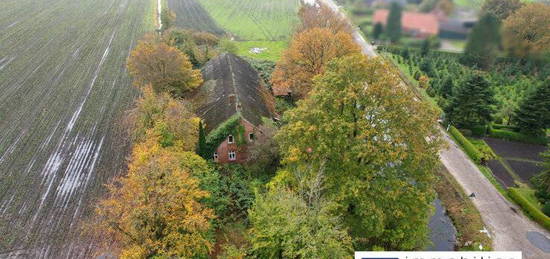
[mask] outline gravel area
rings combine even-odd
[[[485,138],[486,143],[493,149],[495,153],[501,157],[505,158],[509,158],[513,157],[516,158],[520,158],[538,161],[543,161],[539,154],[547,149],[542,145],[530,144],[515,142],[492,138]]]
[[[511,160],[506,160],[509,165],[511,166],[514,171],[524,182],[528,183],[530,179],[531,178],[539,173],[543,170],[542,166],[532,162],[521,161]]]
[[[513,187],[515,186],[514,179],[508,172],[499,160],[491,160],[487,163],[493,174],[500,183],[507,188],[509,187]]]

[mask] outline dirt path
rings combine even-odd
[[[550,252],[546,249],[547,253],[539,248],[550,247],[550,233],[521,214],[515,213],[511,208],[513,207],[520,213],[521,210],[506,200],[485,177],[448,136],[444,131],[443,133],[444,138],[448,144],[449,148],[440,152],[441,161],[464,189],[466,193],[476,192],[476,198],[474,198],[474,204],[480,212],[484,222],[487,226],[493,240],[493,249],[499,251],[522,251],[524,258],[529,259],[550,258]],[[361,47],[364,53],[369,56],[377,56],[373,46],[367,43],[367,42],[355,27],[353,34],[354,39]],[[325,3],[334,10],[344,14],[335,3],[334,0],[317,0]],[[540,238],[531,238],[536,235]]]

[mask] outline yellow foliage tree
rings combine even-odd
[[[274,92],[279,95],[283,95],[291,91],[294,97],[303,98],[311,90],[313,77],[322,73],[327,63],[334,58],[341,57],[350,54],[360,52],[360,48],[353,40],[350,34],[346,32],[341,32],[333,33],[329,28],[315,28],[295,34],[288,49],[284,52],[282,58],[277,64],[272,76],[272,80]]]
[[[506,50],[511,54],[518,57],[539,57],[543,54],[548,54],[550,50],[550,6],[540,3],[530,3],[525,5],[507,17],[503,24],[503,43]]]
[[[136,102],[136,107],[129,112],[129,128],[131,129],[134,141],[139,142],[144,141],[147,137],[147,131],[153,129],[159,140],[165,146],[175,146],[185,151],[194,151],[198,140],[198,127],[200,119],[193,114],[189,105],[182,101],[174,99],[166,93],[155,94],[150,86],[144,86],[142,95]]]
[[[142,40],[131,53],[128,59],[127,65],[130,73],[136,80],[140,84],[151,84],[153,89],[157,93],[167,92],[176,97],[182,97],[184,93],[199,86],[202,82],[202,77],[200,71],[192,68],[192,65],[187,56],[177,49],[162,42],[156,42],[148,40]]]
[[[210,220],[214,218],[213,211],[198,202],[210,194],[200,189],[198,180],[194,177],[195,171],[203,171],[207,166],[205,161],[194,153],[188,152],[181,152],[174,148],[162,148],[155,137],[151,137],[147,141],[135,146],[133,151],[132,158],[127,176],[119,178],[115,183],[108,186],[109,192],[107,197],[99,202],[92,226],[93,232],[99,240],[103,241],[102,250],[108,249],[118,254],[123,258],[148,258],[152,256],[189,258],[196,256],[204,256],[210,252],[212,245],[207,237],[207,233],[210,228]]]
[[[323,3],[317,2],[317,5],[312,5],[306,4],[301,7],[298,13],[301,23],[298,28],[296,32],[302,32],[310,29],[317,28],[325,28],[329,29],[334,33],[341,32],[345,32],[352,33],[352,28],[349,22],[345,18],[345,17],[334,11],[329,7]]]

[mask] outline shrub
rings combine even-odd
[[[481,162],[482,155],[468,139],[466,139],[459,130],[452,126],[451,126],[449,130],[450,133],[454,138],[462,146],[464,150],[471,159],[477,163]]]
[[[494,128],[489,130],[489,134],[491,137],[503,139],[511,141],[526,142],[524,143],[539,144],[544,145],[548,143],[548,139],[546,137],[536,136],[532,136],[520,133],[507,130],[503,129],[496,129]]]
[[[526,214],[527,214],[537,222],[544,227],[549,230],[550,230],[550,218],[532,204],[524,197],[521,194],[517,189],[513,188],[509,188],[508,191],[509,195],[516,203],[522,207]]]
[[[550,216],[550,202],[546,202],[543,207],[542,210],[542,211],[545,215]]]
[[[479,125],[481,126],[475,126],[471,127],[471,129],[473,136],[480,137],[484,137],[486,134],[487,130],[487,126],[483,125]]]

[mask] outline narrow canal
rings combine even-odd
[[[434,200],[435,214],[430,218],[429,227],[431,231],[430,235],[430,239],[432,243],[425,251],[453,251],[456,241],[456,230],[449,216],[445,214],[445,209],[439,199]]]

